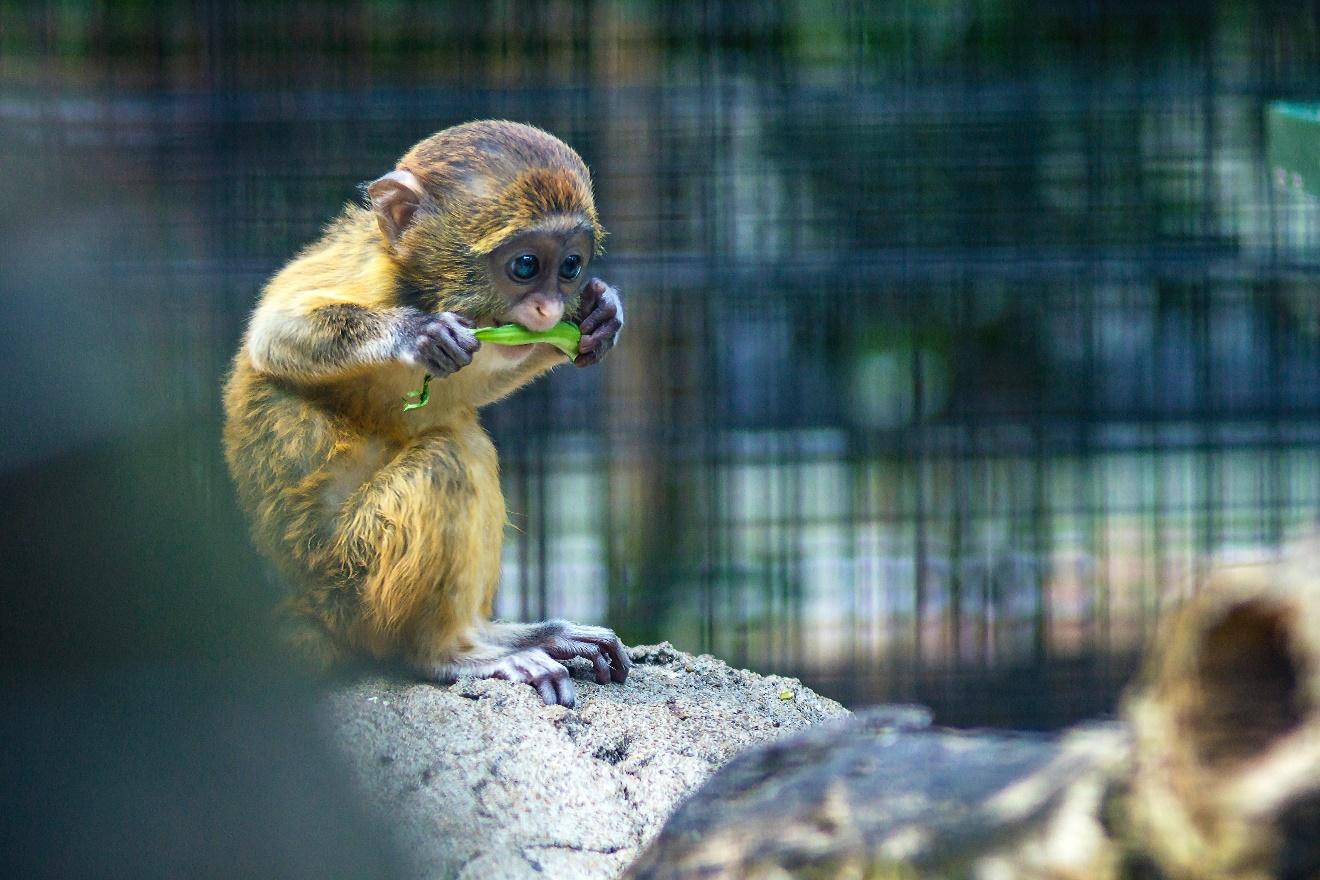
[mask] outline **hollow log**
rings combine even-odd
[[[676,812],[627,876],[646,879],[811,877],[1096,880],[1315,880],[1320,877],[1320,542],[1310,542],[1268,562],[1217,567],[1191,599],[1164,620],[1118,725],[1083,725],[1050,739],[888,724],[884,714],[812,731],[746,752],[720,771]]]
[[[1127,700],[1125,714],[1134,737],[1133,766],[1120,824],[1133,849],[1144,853],[1169,878],[1320,878],[1320,540],[1297,545],[1280,559],[1219,567],[1159,632],[1141,680]]]

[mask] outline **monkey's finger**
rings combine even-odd
[[[481,342],[479,338],[469,330],[463,329],[452,333],[451,338],[456,347],[469,355],[475,353],[481,346]]]
[[[453,313],[443,313],[440,320],[433,325],[436,329],[435,336],[439,339],[443,340],[453,348],[464,351],[470,354],[480,347],[480,342],[472,331],[475,325],[472,320]]]
[[[443,326],[436,323],[425,326],[420,335],[418,335],[415,342],[417,349],[420,354],[427,355],[436,348],[438,339],[444,331]]]
[[[455,363],[456,367],[461,367],[470,363],[472,359],[472,352],[467,350],[460,344],[458,340],[452,337],[448,337],[443,340],[438,347]]]
[[[424,342],[419,345],[420,353],[423,359],[433,371],[435,375],[444,376],[456,371],[460,365],[456,363],[447,351],[433,339],[427,337]]]
[[[583,336],[579,343],[579,357],[590,357],[593,363],[599,360],[602,353],[599,339]]]
[[[625,682],[632,664],[627,648],[612,630],[601,627],[579,627],[574,637],[591,646],[592,653],[580,653],[579,656],[590,656],[596,666],[598,674],[601,667],[595,660],[600,657],[607,661],[608,675],[617,683]],[[609,679],[599,680],[602,684],[607,683]]]
[[[539,662],[539,658],[528,655],[516,655],[510,659],[511,664],[516,670],[516,674],[508,676],[509,680],[519,681],[528,684],[536,690],[546,705],[555,705],[558,701],[558,695],[555,687],[552,682],[552,672]]]
[[[446,343],[456,354],[460,354],[466,358],[465,363],[470,361],[471,357],[481,346],[480,340],[469,331],[460,329],[447,337]]]
[[[574,707],[576,700],[576,690],[566,668],[561,666],[562,675],[558,675],[553,679],[555,683],[556,687],[559,704],[569,708]]]
[[[577,306],[573,315],[573,320],[579,323],[586,318],[597,305],[601,296],[609,286],[598,279],[592,279],[583,289],[580,295]]]
[[[568,669],[560,663],[555,661],[545,654],[541,653],[542,666],[538,678],[538,690],[543,682],[548,684],[554,697],[554,701],[561,705],[572,706],[575,698],[575,693],[570,680]]]
[[[610,680],[610,662],[602,651],[602,646],[593,641],[586,641],[572,640],[565,643],[564,650],[567,656],[589,659],[593,663],[596,679],[599,684],[607,684]]]
[[[455,372],[458,368],[452,362],[445,358],[439,356],[424,358],[429,373],[437,378],[444,378]]]
[[[595,668],[595,675],[597,683],[602,685],[607,684],[611,681],[612,673],[610,661],[605,656],[596,646],[592,646],[593,650],[589,656]]]
[[[534,686],[540,695],[546,705],[554,705],[560,702],[559,696],[551,679],[547,678],[543,678],[534,682]]]
[[[566,683],[569,676],[567,668],[552,659],[545,651],[538,649],[531,649],[514,655],[510,659],[522,674],[521,680],[534,687],[547,705],[559,704],[572,707],[575,696],[572,686]]]
[[[573,363],[579,367],[585,367],[593,365],[599,362],[603,356],[600,351],[582,348],[580,354],[574,359]]]
[[[580,324],[580,329],[584,335],[589,334],[602,324],[618,316],[620,309],[617,295],[607,295],[602,297],[596,305],[586,316]]]
[[[618,334],[622,327],[622,323],[617,318],[609,320],[606,324],[591,334],[583,336],[579,343],[579,352],[592,352],[601,357],[614,346]]]
[[[584,341],[580,346],[580,353],[591,355],[597,362],[603,358],[614,346],[614,341],[613,337],[607,335],[600,337],[594,337]]]
[[[593,305],[609,288],[608,284],[598,277],[593,277],[584,287],[582,293],[582,301],[584,305]]]
[[[433,316],[429,327],[440,327],[451,330],[461,327],[464,328],[471,328],[475,326],[475,322],[471,319],[457,313],[451,312],[442,312]]]
[[[609,656],[612,678],[617,683],[624,683],[632,666],[632,662],[626,648],[618,637],[611,632],[607,640],[603,641],[601,646],[605,654]]]
[[[617,683],[625,683],[629,674],[632,664],[626,649],[619,642],[617,649],[611,650],[611,669],[613,680]]]

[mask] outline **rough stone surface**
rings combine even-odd
[[[331,727],[347,753],[357,780],[396,830],[399,844],[419,876],[431,878],[617,878],[661,826],[680,801],[740,750],[848,713],[843,707],[808,690],[797,680],[736,670],[713,657],[683,654],[665,643],[631,649],[634,667],[626,685],[595,685],[586,665],[573,668],[579,698],[575,709],[544,705],[531,687],[499,681],[465,680],[448,687],[380,676],[362,680],[332,693],[327,706]]]

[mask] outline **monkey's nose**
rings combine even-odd
[[[562,319],[564,310],[563,303],[557,299],[537,297],[525,305],[529,306],[523,311],[521,323],[530,330],[540,332],[551,329]]]

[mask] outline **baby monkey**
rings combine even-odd
[[[595,364],[614,346],[624,319],[618,291],[586,272],[604,244],[588,170],[572,148],[540,129],[500,120],[457,125],[423,140],[405,154],[394,170],[366,186],[370,207],[347,206],[322,235],[269,281],[251,320],[225,391],[225,454],[259,546],[294,588],[289,605],[296,643],[325,664],[346,653],[401,660],[425,678],[447,682],[462,674],[527,682],[550,704],[574,705],[575,691],[562,660],[588,658],[600,683],[625,681],[631,664],[625,648],[612,630],[557,621],[526,625],[490,621],[506,517],[494,444],[478,422],[477,412],[565,360],[551,345],[481,346],[473,328],[512,322],[540,332],[567,318],[580,323],[579,368]],[[402,400],[427,372],[432,376],[429,406],[405,412]]]

